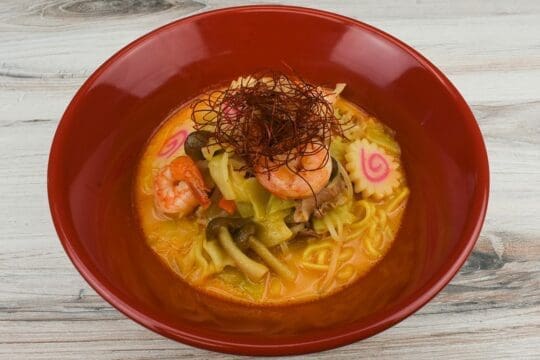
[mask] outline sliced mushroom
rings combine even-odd
[[[254,281],[259,281],[269,272],[268,268],[264,265],[253,260],[243,253],[241,249],[237,245],[233,239],[231,232],[240,228],[245,220],[236,218],[219,217],[211,220],[208,224],[206,230],[206,234],[208,239],[216,238],[227,253],[233,260],[238,268],[250,279]]]
[[[200,160],[204,159],[202,152],[202,148],[208,145],[209,140],[212,135],[212,133],[208,131],[201,130],[199,131],[195,131],[189,134],[184,145],[184,149],[187,155],[191,157],[194,160]]]
[[[222,217],[213,219],[208,223],[206,231],[208,238],[217,237],[224,249],[236,263],[237,267],[251,279],[258,281],[269,271],[266,266],[255,261],[246,256],[242,251],[250,248],[275,272],[284,279],[291,281],[295,279],[295,274],[284,264],[261,242],[256,239],[256,235],[257,227],[255,223],[247,219]]]

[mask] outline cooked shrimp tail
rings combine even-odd
[[[209,190],[205,184],[201,173],[192,159],[188,156],[179,156],[170,164],[173,178],[178,181],[184,181],[190,188],[200,205],[204,208],[208,208],[211,202],[207,193]]]
[[[161,169],[155,178],[154,183],[155,204],[157,209],[164,213],[171,214],[175,214],[182,217],[192,212],[199,204],[205,209],[211,204],[207,194],[208,189],[205,185],[202,175],[197,167],[191,158],[187,156],[180,156]]]

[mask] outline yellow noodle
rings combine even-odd
[[[303,253],[303,259],[304,261],[308,261],[312,254],[318,250],[320,249],[327,248],[331,248],[332,244],[328,241],[323,242],[311,244],[307,246]]]
[[[307,269],[313,270],[324,271],[328,270],[329,266],[330,265],[325,265],[317,264],[310,262],[303,261],[302,264],[303,267]]]
[[[359,230],[349,232],[345,238],[345,242],[352,241],[350,240],[355,240],[362,237],[366,231],[367,229],[367,227],[365,227]]]
[[[321,265],[326,263],[327,258],[330,253],[331,252],[327,249],[324,249],[319,252],[318,253],[317,259],[316,263]]]
[[[336,275],[337,280],[345,281],[351,278],[355,273],[356,272],[354,266],[350,264],[346,264],[339,269]]]
[[[303,260],[302,264],[305,268],[314,270],[323,271],[328,271],[329,265],[325,263],[328,255],[333,253],[332,249],[335,247],[333,244],[328,241],[325,241],[321,243],[312,244],[308,245],[305,250],[303,256]],[[315,263],[310,259],[315,259]]]
[[[363,248],[365,252],[369,257],[373,259],[377,259],[382,255],[373,245],[374,239],[370,237],[366,237],[363,241]],[[381,233],[376,236],[381,236]]]
[[[337,268],[338,259],[340,254],[342,243],[338,242],[337,246],[334,247],[334,251],[332,252],[332,256],[330,262],[326,275],[321,284],[320,289],[323,290],[327,288],[330,284],[336,272]]]
[[[354,253],[354,249],[351,247],[346,247],[344,248],[343,248],[340,255],[338,259],[341,262],[346,262],[348,261],[353,257]]]
[[[353,223],[350,227],[356,230],[360,230],[369,225],[370,221],[372,218],[375,212],[375,208],[374,204],[366,200],[361,200],[356,203],[356,204],[364,209],[364,217],[360,221]]]
[[[392,213],[398,209],[407,198],[410,192],[410,190],[406,187],[402,187],[401,191],[394,196],[387,204],[385,208],[388,213]]]

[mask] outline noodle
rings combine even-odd
[[[327,271],[329,267],[328,265],[324,264],[320,264],[308,262],[302,262],[302,266],[307,269],[321,271]]]
[[[327,254],[332,253],[335,246],[332,242],[326,241],[321,243],[308,245],[304,251],[303,256],[303,260],[302,265],[306,268],[321,271],[327,271],[329,266],[326,263]],[[314,262],[310,259],[315,259],[315,262]]]
[[[328,269],[327,273],[321,284],[320,289],[321,290],[325,290],[330,284],[334,276],[337,269],[337,265],[339,256],[340,254],[342,243],[338,242],[337,246],[334,248]]]
[[[351,225],[351,229],[352,228],[356,230],[362,229],[366,227],[372,219],[372,218],[375,213],[375,207],[373,203],[369,202],[366,200],[361,200],[357,202],[357,205],[364,209],[364,217],[359,221]]]
[[[375,205],[367,200],[360,200],[355,204],[362,209],[363,213],[363,217],[361,220],[354,223],[349,226],[351,231],[345,239],[345,241],[349,241],[358,238],[362,237],[365,232],[371,224],[375,221],[374,216],[376,212]]]
[[[355,270],[354,266],[350,264],[346,264],[337,271],[336,277],[338,280],[345,281],[354,276]]]
[[[381,254],[374,246],[374,239],[370,237],[365,237],[363,243],[363,248],[366,254],[372,259],[378,259],[381,255]],[[380,238],[382,234],[377,234],[376,236]]]
[[[317,264],[325,264],[330,253],[330,251],[326,249],[324,249],[319,252],[318,251],[317,260]]]
[[[391,213],[392,213],[398,209],[404,202],[408,196],[410,192],[410,191],[407,187],[403,187],[400,192],[395,195],[393,199],[388,202],[385,208],[386,212]]]
[[[329,241],[325,241],[323,242],[308,245],[304,251],[302,257],[304,261],[308,261],[310,257],[312,257],[316,251],[323,249],[331,249],[333,244]]]
[[[354,255],[354,251],[352,247],[346,247],[342,249],[342,250],[338,260],[341,262],[346,262],[350,260],[353,256]]]

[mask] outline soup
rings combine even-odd
[[[249,75],[233,81],[230,86],[208,92],[173,113],[150,139],[140,161],[134,186],[134,199],[143,234],[149,246],[175,274],[197,289],[233,301],[258,305],[280,305],[310,301],[335,293],[362,277],[380,261],[390,249],[398,231],[409,193],[400,155],[401,151],[392,131],[377,119],[339,95],[345,86],[339,83],[333,91],[284,74],[270,73]]]

